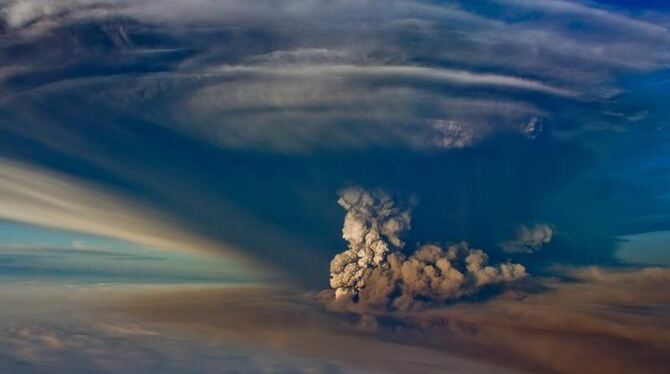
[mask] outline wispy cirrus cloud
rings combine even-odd
[[[240,251],[184,228],[180,222],[164,214],[144,203],[67,176],[14,162],[5,159],[0,161],[0,218],[13,221],[124,240],[150,247],[173,251],[189,251],[213,255],[224,255],[234,262],[243,260]],[[241,267],[243,272],[252,268]]]

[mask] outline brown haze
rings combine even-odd
[[[540,289],[532,292],[509,291],[490,300],[435,306],[412,312],[348,312],[332,303],[333,294],[330,290],[318,294],[263,288],[231,288],[157,293],[127,300],[122,307],[123,311],[139,318],[184,329],[336,362],[368,370],[420,373],[441,372],[493,372],[588,373],[665,373],[670,365],[670,294],[666,291],[670,280],[670,269],[650,268],[628,271],[587,268],[562,270],[565,279],[544,279]]]

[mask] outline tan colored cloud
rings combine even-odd
[[[460,303],[422,311],[357,315],[326,312],[312,295],[274,289],[200,290],[187,294],[167,293],[133,299],[122,307],[126,312],[153,322],[168,323],[187,329],[270,346],[312,357],[324,357],[371,369],[411,373],[480,370],[502,373],[503,368],[525,372],[544,373],[664,373],[670,363],[670,297],[666,290],[670,282],[670,269],[651,268],[628,271],[588,268],[561,270],[570,280],[546,279],[541,290],[524,293],[516,291],[485,302]],[[467,366],[477,361],[485,367]],[[469,358],[465,361],[454,361],[454,357]],[[334,297],[322,294],[317,299]]]
[[[428,311],[408,317],[419,329],[427,329],[436,324],[442,332],[482,346],[498,355],[510,357],[547,372],[570,373],[664,373],[670,362],[670,296],[665,291],[670,283],[670,269],[652,268],[630,271],[620,271],[589,268],[566,271],[575,281],[567,282],[552,280],[547,282],[548,291],[519,298],[501,298],[482,304],[462,304],[450,308]]]
[[[222,338],[227,341],[234,341],[261,346],[319,360],[331,361],[359,372],[416,373],[456,372],[461,373],[511,373],[516,371],[466,359],[450,353],[440,352],[420,346],[381,339],[369,329],[375,327],[376,321],[363,319],[353,323],[340,315],[325,313],[318,305],[311,302],[312,295],[283,289],[249,288],[205,289],[179,292],[167,291],[138,295],[123,303],[122,310],[147,322],[168,324],[185,330]]]

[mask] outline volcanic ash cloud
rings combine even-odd
[[[330,269],[330,286],[335,289],[336,301],[351,300],[367,307],[405,310],[425,302],[441,302],[457,299],[477,292],[487,285],[511,283],[525,277],[527,273],[524,266],[510,262],[489,266],[487,254],[482,250],[470,248],[466,242],[451,245],[447,248],[432,244],[420,246],[412,255],[406,256],[402,251],[405,243],[399,238],[410,229],[412,204],[396,204],[389,195],[381,191],[370,192],[359,188],[350,188],[342,192],[338,203],[347,211],[343,228],[343,238],[348,242],[348,249],[332,258]]]
[[[504,251],[508,253],[531,253],[539,251],[543,246],[551,242],[552,238],[555,234],[555,228],[549,224],[541,223],[543,224],[535,224],[531,226],[521,225],[516,229],[516,238],[512,240],[506,241],[500,244]]]

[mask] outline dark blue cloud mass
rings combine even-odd
[[[320,286],[325,283],[329,258],[344,246],[339,233],[343,214],[336,204],[337,192],[350,185],[380,188],[400,197],[418,196],[409,242],[466,240],[490,250],[491,257],[524,257],[532,268],[555,262],[613,264],[618,235],[670,229],[668,163],[668,101],[670,97],[670,12],[661,2],[492,0],[488,1],[371,1],[63,0],[0,1],[0,218],[111,237],[169,249],[183,249],[225,254],[256,269],[258,277],[282,277]],[[501,244],[532,239],[531,232],[521,239],[518,232],[540,225],[554,228],[553,238],[534,251],[505,251]]]

